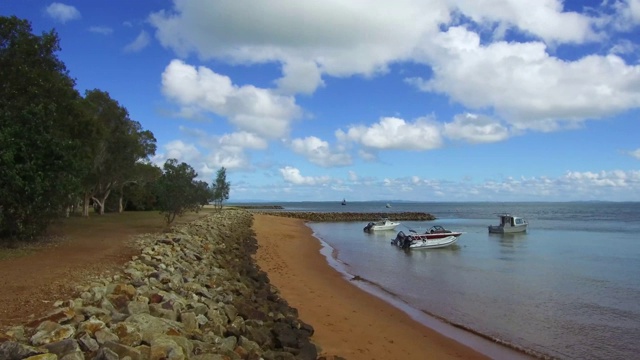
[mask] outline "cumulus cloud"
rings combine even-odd
[[[428,150],[437,148],[442,145],[442,141],[440,125],[426,118],[419,118],[414,123],[409,123],[402,119],[393,117],[384,117],[378,122],[368,127],[362,125],[349,127],[346,131],[340,130],[336,131],[336,137],[342,141],[349,141],[358,143],[369,148],[378,149]]]
[[[640,160],[640,148],[633,151],[630,151],[629,154],[633,157]]]
[[[276,82],[280,91],[290,94],[302,93],[303,94],[311,94],[320,86],[325,85],[321,77],[321,72],[317,65],[313,62],[289,60],[282,67],[283,77],[277,80]]]
[[[173,60],[166,68],[162,75],[162,92],[184,109],[197,113],[201,111],[209,112],[225,117],[240,130],[255,134],[268,139],[280,138],[288,134],[291,122],[300,116],[301,112],[293,97],[280,95],[271,90],[259,88],[251,85],[239,86],[234,85],[229,77],[217,73],[203,66],[197,67],[189,65],[180,60]]]
[[[286,166],[286,167],[279,169],[284,181],[296,185],[314,185],[325,184],[329,182],[330,178],[327,176],[316,177],[306,176],[302,175],[299,169],[290,166]]]
[[[498,121],[486,116],[468,113],[456,115],[453,122],[445,123],[443,133],[450,139],[466,141],[472,143],[488,143],[501,141],[507,139],[510,135],[508,128],[503,125]]]
[[[278,63],[282,65],[282,76],[275,80],[280,94],[312,93],[324,84],[323,76],[374,76],[388,71],[389,64],[410,61],[429,66],[433,72],[427,78],[413,77],[407,81],[424,91],[441,93],[474,111],[491,109],[516,129],[550,131],[575,126],[588,119],[602,118],[640,105],[638,87],[640,72],[638,65],[628,65],[615,54],[630,49],[623,39],[608,56],[592,55],[569,61],[550,55],[549,45],[574,44],[604,40],[595,30],[604,19],[565,10],[561,0],[542,0],[527,4],[518,0],[401,0],[393,3],[381,0],[359,3],[320,2],[309,4],[291,0],[275,0],[268,4],[254,3],[254,11],[248,12],[242,2],[194,0],[190,1],[175,1],[173,9],[150,14],[149,21],[156,29],[156,36],[162,45],[182,56],[195,54],[203,60],[215,59],[235,64]],[[529,35],[534,41],[524,42],[490,41],[484,44],[471,28],[489,28]],[[635,20],[640,0],[626,0],[618,3],[617,12]]]
[[[640,0],[621,0],[613,3],[614,9],[615,7],[615,12],[612,18],[613,27],[620,31],[630,31],[636,26],[640,24]]]
[[[478,35],[461,27],[453,27],[433,38],[437,47],[431,48],[429,56],[434,65],[434,76],[430,79],[411,78],[406,80],[424,91],[442,93],[472,109],[492,108],[515,128],[549,131],[572,126],[585,120],[608,116],[627,109],[640,106],[640,66],[626,64],[620,57],[613,55],[590,55],[575,61],[566,61],[550,56],[542,42],[510,43],[502,41],[483,46]]]
[[[150,41],[150,37],[148,33],[144,30],[139,33],[139,34],[133,41],[124,47],[124,51],[129,53],[134,52],[138,52],[140,51],[149,45]]]
[[[173,50],[182,57],[195,52],[202,60],[216,58],[238,63],[278,62],[283,64],[283,77],[279,82],[281,88],[309,93],[322,84],[317,71],[333,76],[347,76],[358,74],[367,76],[386,71],[388,64],[401,58],[408,58],[414,47],[425,35],[437,32],[439,24],[449,21],[449,5],[444,1],[428,1],[402,0],[391,3],[379,0],[365,3],[314,2],[310,3],[291,0],[279,0],[266,3],[256,2],[252,4],[252,11],[248,12],[242,2],[196,0],[192,1],[176,1],[173,11],[163,11],[152,14],[149,19],[156,28],[156,36],[162,45]],[[311,71],[304,74],[301,83],[295,84],[292,78],[302,70]]]
[[[48,16],[59,22],[64,23],[68,21],[79,19],[81,18],[80,12],[73,6],[55,2],[46,7],[45,11]]]
[[[500,1],[490,0],[456,0],[452,2],[458,7],[459,11],[479,24],[488,23],[492,24],[499,23],[501,29],[510,28],[523,32],[542,39],[548,43],[581,43],[599,38],[592,28],[592,19],[585,15],[574,12],[564,12],[562,1],[558,0],[539,0],[534,4],[518,0],[504,0]]]
[[[308,136],[310,137],[294,139],[291,141],[290,148],[296,153],[305,156],[310,162],[324,167],[339,166],[343,166],[351,164],[351,158],[348,154],[341,152],[336,152],[331,150],[328,142],[322,140],[314,136]]]

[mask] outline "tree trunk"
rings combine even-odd
[[[84,194],[83,205],[82,216],[84,217],[88,217],[89,215],[89,204],[91,197],[90,193],[89,192],[85,192]]]
[[[123,196],[121,192],[119,199],[119,204],[118,213],[122,213],[123,211]]]
[[[98,204],[99,208],[99,213],[100,215],[104,215],[105,206],[106,200],[108,197],[110,193],[111,189],[110,189],[108,190],[107,190],[101,200],[97,199],[96,197],[92,197],[93,200]]]

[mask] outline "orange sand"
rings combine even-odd
[[[268,215],[255,214],[253,227],[259,246],[255,259],[262,270],[266,272],[272,284],[280,290],[281,295],[293,307],[298,309],[300,318],[314,327],[315,331],[312,340],[321,347],[323,356],[339,355],[349,360],[430,359],[487,359],[487,357],[464,345],[442,335],[410,318],[407,314],[352,284],[328,264],[320,252],[321,244],[312,234],[311,229],[301,220]]]

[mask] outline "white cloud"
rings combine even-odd
[[[630,31],[636,26],[640,24],[640,0],[623,0],[619,1],[615,1],[613,5],[616,11],[612,18],[613,25],[617,30],[622,31]]]
[[[351,164],[351,158],[347,153],[335,152],[331,150],[328,143],[314,136],[310,136],[303,139],[295,139],[291,141],[290,148],[296,153],[304,156],[312,163],[325,167],[338,166],[342,166]]]
[[[242,2],[193,0],[195,1],[175,1],[174,11],[163,11],[152,14],[149,20],[157,28],[156,36],[162,45],[173,50],[182,57],[195,52],[202,60],[215,58],[237,63],[279,62],[283,64],[283,78],[279,81],[281,88],[309,93],[322,84],[316,71],[333,76],[349,76],[355,74],[368,76],[385,71],[389,63],[402,58],[408,58],[415,47],[424,37],[437,31],[439,24],[449,21],[449,6],[446,1],[438,0],[429,1],[399,0],[392,3],[380,0],[368,2],[301,2],[293,0],[278,0],[267,3],[252,2],[252,11],[248,11]],[[293,78],[302,68],[313,70],[305,75],[300,84],[295,84]]]
[[[89,31],[95,33],[105,35],[109,35],[113,33],[113,29],[109,27],[103,26],[91,26],[89,29]]]
[[[633,157],[640,160],[640,148],[633,151],[630,151],[629,154]]]
[[[353,182],[357,182],[358,181],[358,177],[357,173],[351,170],[349,171],[348,172],[348,177],[349,181]]]
[[[506,139],[510,136],[508,128],[504,126],[498,121],[486,116],[468,113],[456,115],[453,122],[445,123],[443,132],[448,138],[456,140],[463,140],[472,143],[488,143],[501,141]]]
[[[124,47],[124,51],[129,53],[134,52],[138,52],[140,51],[149,45],[150,41],[150,37],[148,33],[144,30],[140,32],[140,34],[133,41]]]
[[[519,43],[496,42],[486,46],[481,45],[478,35],[460,27],[454,27],[434,38],[435,47],[428,50],[433,53],[428,54],[434,65],[434,77],[428,80],[414,78],[406,80],[422,90],[446,94],[454,100],[472,109],[492,108],[517,129],[532,129],[550,131],[567,126],[573,126],[587,119],[600,118],[640,105],[640,65],[629,66],[620,58],[614,55],[603,56],[591,55],[575,61],[564,61],[547,55],[545,44],[539,42]]]
[[[279,170],[283,178],[286,182],[291,183],[295,185],[314,185],[325,184],[329,182],[330,178],[326,176],[318,177],[302,176],[299,169],[289,166],[280,169]]]
[[[52,18],[62,23],[66,23],[67,21],[74,20],[81,18],[80,12],[73,6],[68,5],[60,3],[54,2],[48,6],[45,10],[47,15]]]
[[[383,117],[379,122],[368,127],[364,126],[351,126],[346,132],[342,130],[336,131],[336,137],[342,141],[350,141],[358,143],[369,148],[378,149],[428,150],[437,148],[442,145],[441,130],[439,125],[426,118],[420,118],[411,124],[402,119],[393,117]]]
[[[208,111],[227,118],[239,129],[269,139],[279,138],[287,135],[292,121],[300,116],[300,110],[293,97],[279,95],[268,89],[264,89],[249,85],[241,86],[235,86],[227,76],[221,75],[205,67],[195,67],[178,60],[173,60],[166,68],[162,75],[162,90],[165,95],[190,111]]]
[[[166,159],[170,159],[173,158],[179,160],[179,161],[190,162],[200,157],[200,151],[192,144],[188,144],[180,140],[176,140],[169,143],[164,147],[166,151],[165,156]]]
[[[283,77],[277,80],[276,82],[280,91],[284,93],[293,94],[299,93],[306,94],[311,94],[320,86],[325,85],[321,77],[321,72],[317,65],[313,62],[309,62],[290,60],[283,65]]]
[[[591,26],[592,20],[585,15],[573,12],[564,12],[562,1],[558,0],[538,0],[533,3],[520,0],[453,0],[460,12],[469,17],[478,23],[501,23],[500,29],[514,28],[540,38],[549,43],[580,43],[597,39],[598,35],[594,33]]]

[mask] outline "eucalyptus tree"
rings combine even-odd
[[[87,150],[92,160],[89,173],[84,182],[84,198],[83,215],[88,216],[89,203],[92,199],[99,209],[99,213],[103,215],[105,202],[113,190],[120,189],[130,181],[135,181],[136,175],[136,164],[141,161],[148,160],[149,156],[154,154],[156,149],[156,140],[150,131],[142,129],[140,123],[130,119],[128,111],[115,100],[106,92],[96,89],[85,92],[84,105],[86,114],[95,127],[95,131],[86,135],[93,139],[92,144]]]
[[[37,35],[33,34],[29,21],[17,18],[0,16],[0,237],[26,239],[33,238],[43,232],[51,222],[61,215],[70,202],[70,195],[78,191],[85,166],[79,155],[82,141],[81,132],[85,125],[79,104],[81,97],[74,88],[75,82],[69,75],[65,65],[56,55],[60,49],[58,35],[54,30]]]
[[[213,197],[214,207],[221,209],[224,201],[228,200],[230,191],[230,183],[226,179],[226,171],[225,167],[221,167],[217,172],[215,181],[212,185],[213,193]]]

